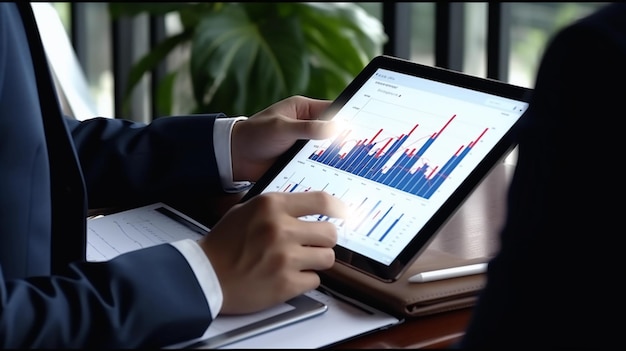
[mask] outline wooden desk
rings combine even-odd
[[[492,171],[466,201],[452,218],[448,222],[430,245],[439,250],[465,258],[492,257],[498,249],[498,237],[500,228],[503,223],[506,209],[506,196],[510,180],[514,170],[514,165],[504,163],[495,167]],[[461,338],[471,316],[471,307],[460,310],[410,319],[399,325],[338,344],[334,348],[340,349],[349,348],[445,348],[449,347]]]

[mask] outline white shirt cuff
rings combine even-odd
[[[211,312],[212,318],[216,318],[221,309],[223,301],[223,296],[217,276],[209,260],[200,246],[196,242],[191,239],[185,239],[169,243],[173,246],[185,257],[194,273],[205,296]]]
[[[214,147],[216,160],[222,186],[225,192],[231,193],[235,193],[247,190],[251,187],[252,183],[245,181],[241,181],[237,182],[233,181],[231,150],[231,136],[233,125],[238,121],[247,119],[247,117],[242,116],[238,117],[217,118],[215,121],[213,138],[214,140]]]

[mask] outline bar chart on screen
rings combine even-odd
[[[353,130],[346,130],[333,140],[328,147],[320,149],[310,155],[309,159],[352,174],[428,199],[447,178],[447,177],[480,140],[483,135],[487,132],[489,128],[484,128],[475,139],[469,141],[465,144],[455,144],[449,141],[442,142],[441,150],[436,150],[438,145],[433,146],[438,139],[446,138],[444,132],[447,126],[451,124],[457,115],[453,115],[439,131],[413,136],[420,124],[415,124],[409,132],[396,135],[385,136],[385,130],[381,128],[370,138],[355,138],[351,137]],[[431,149],[435,149],[433,153],[445,157],[438,164],[435,159],[426,155]],[[381,140],[376,139],[383,134]]]
[[[339,232],[338,244],[363,254],[385,264],[392,262],[445,201],[460,185],[509,128],[514,119],[474,98],[469,99],[461,93],[448,96],[406,86],[396,86],[391,93],[386,85],[373,82],[363,86],[332,118],[342,126],[333,137],[325,140],[311,140],[295,155],[290,164],[283,168],[265,188],[264,192],[271,191],[290,192],[325,191],[343,200],[351,210],[350,217],[341,220],[319,216],[305,216],[306,220],[329,221],[337,225]]]

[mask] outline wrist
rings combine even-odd
[[[241,182],[250,180],[246,177],[245,168],[245,162],[243,161],[242,148],[240,147],[241,139],[246,139],[242,137],[237,137],[241,135],[240,130],[247,118],[243,117],[239,117],[238,119],[234,121],[231,128],[230,150],[232,177],[232,182]]]
[[[234,193],[243,191],[248,189],[251,185],[247,182],[238,182],[234,181],[233,172],[233,164],[242,163],[237,161],[233,162],[232,144],[233,134],[233,127],[238,122],[246,119],[246,117],[233,117],[221,118],[216,121],[214,131],[214,139],[215,159],[216,157],[218,171],[223,190],[228,193]]]

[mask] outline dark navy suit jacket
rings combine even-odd
[[[501,234],[501,249],[489,266],[487,283],[477,305],[461,346],[478,349],[553,349],[558,348],[617,349],[623,342],[624,296],[623,292],[624,264],[624,185],[624,120],[626,116],[626,3],[615,3],[559,32],[547,46],[538,72],[532,100],[520,135],[518,162],[509,192],[507,220]]]
[[[127,254],[107,263],[97,264],[85,263],[85,247],[86,209],[162,200],[194,194],[205,196],[221,191],[212,142],[213,124],[217,115],[163,117],[146,126],[119,119],[97,118],[83,122],[64,117],[61,112],[29,3],[0,3],[0,347],[68,347],[91,348],[161,346],[201,335],[211,322],[209,307],[195,276],[183,256],[168,244]]]

